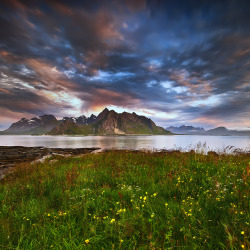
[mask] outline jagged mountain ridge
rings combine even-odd
[[[87,117],[83,115],[76,118],[74,117],[65,117],[60,121],[67,121],[65,120],[73,122],[79,125],[84,125],[93,124],[96,120],[97,117],[96,116],[92,114],[90,117]]]
[[[127,112],[124,112],[120,114],[116,113],[114,110],[108,111],[110,110],[106,109],[97,117],[97,122],[96,126],[97,132],[101,133],[114,134],[112,133],[119,134],[154,134],[165,133],[165,130],[163,128],[156,126],[154,122],[150,119],[144,116],[140,116],[133,112],[132,114]]]
[[[163,128],[156,126],[154,122],[150,119],[144,116],[140,116],[135,113],[130,113],[124,112],[120,114],[112,110],[108,110],[106,107],[98,116],[92,115],[89,118],[83,115],[76,118],[74,117],[65,117],[61,120],[57,120],[53,115],[45,115],[29,119],[23,118],[17,122],[12,124],[7,130],[3,131],[4,134],[49,134],[53,135],[66,134],[81,134],[85,135],[94,134],[108,135],[115,134],[172,134]]]
[[[156,126],[154,122],[150,119],[144,116],[140,116],[135,113],[130,113],[124,112],[120,114],[113,110],[109,110],[106,108],[96,117],[95,122],[85,125],[78,125],[73,121],[64,121],[52,130],[49,134],[55,135],[56,134],[99,134],[103,135],[122,134],[172,134],[163,128]]]
[[[94,123],[96,119],[96,115],[92,115],[89,117],[87,117],[83,115],[75,118],[76,117],[65,117],[61,120],[57,120],[54,115],[41,115],[43,116],[36,117],[29,119],[23,118],[16,122],[11,125],[7,130],[3,131],[3,133],[8,134],[45,134],[49,132],[54,128],[62,123],[66,121],[72,122],[78,125],[86,125]]]
[[[23,118],[20,120],[14,123],[6,130],[4,132],[8,134],[41,134],[49,132],[52,129],[59,124],[59,121],[52,115],[41,115],[43,116],[36,117],[29,119]]]

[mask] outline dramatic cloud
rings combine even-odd
[[[250,93],[250,28],[250,1],[231,0],[227,1],[169,1],[152,0],[76,1],[61,1],[57,0],[37,1],[8,0],[0,2],[0,128],[4,128],[12,122],[25,116],[32,117],[46,113],[53,114],[58,117],[97,113],[105,107],[113,108],[118,111],[133,111],[152,118],[157,124],[163,126],[189,124],[207,127],[223,125],[229,127],[249,127],[250,105],[249,97]]]

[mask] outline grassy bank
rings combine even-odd
[[[191,153],[164,153],[126,152],[109,152],[76,158],[59,159],[36,165],[25,165],[18,167],[15,173],[0,182],[0,248],[7,249],[136,249],[229,249],[250,248],[249,233],[249,185],[250,157],[246,155],[207,155]]]

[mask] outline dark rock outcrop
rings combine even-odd
[[[99,149],[101,148],[55,148],[37,147],[33,147],[13,146],[0,146],[0,180],[6,172],[12,167],[16,166],[16,165],[21,163],[32,162],[36,160],[41,159],[46,156],[59,155],[79,155],[93,152],[94,151]]]
[[[154,122],[150,119],[144,116],[140,116],[133,112],[132,114],[127,112],[124,112],[120,114],[118,113],[113,110],[110,111],[106,108],[99,114],[97,118],[97,122],[95,128],[96,128],[96,132],[102,134],[171,134],[170,132],[160,127],[156,126]]]

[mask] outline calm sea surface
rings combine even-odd
[[[186,135],[182,135],[164,136],[160,135],[156,136],[44,136],[14,135],[0,135],[0,146],[37,146],[70,148],[89,147],[99,147],[103,149],[117,148],[122,149],[122,148],[131,149],[148,149],[152,150],[167,149],[175,149],[188,150],[196,148],[201,144],[204,149],[204,143],[207,150],[212,150],[221,151],[228,146],[232,146],[244,150],[250,150],[250,136],[208,136]]]

